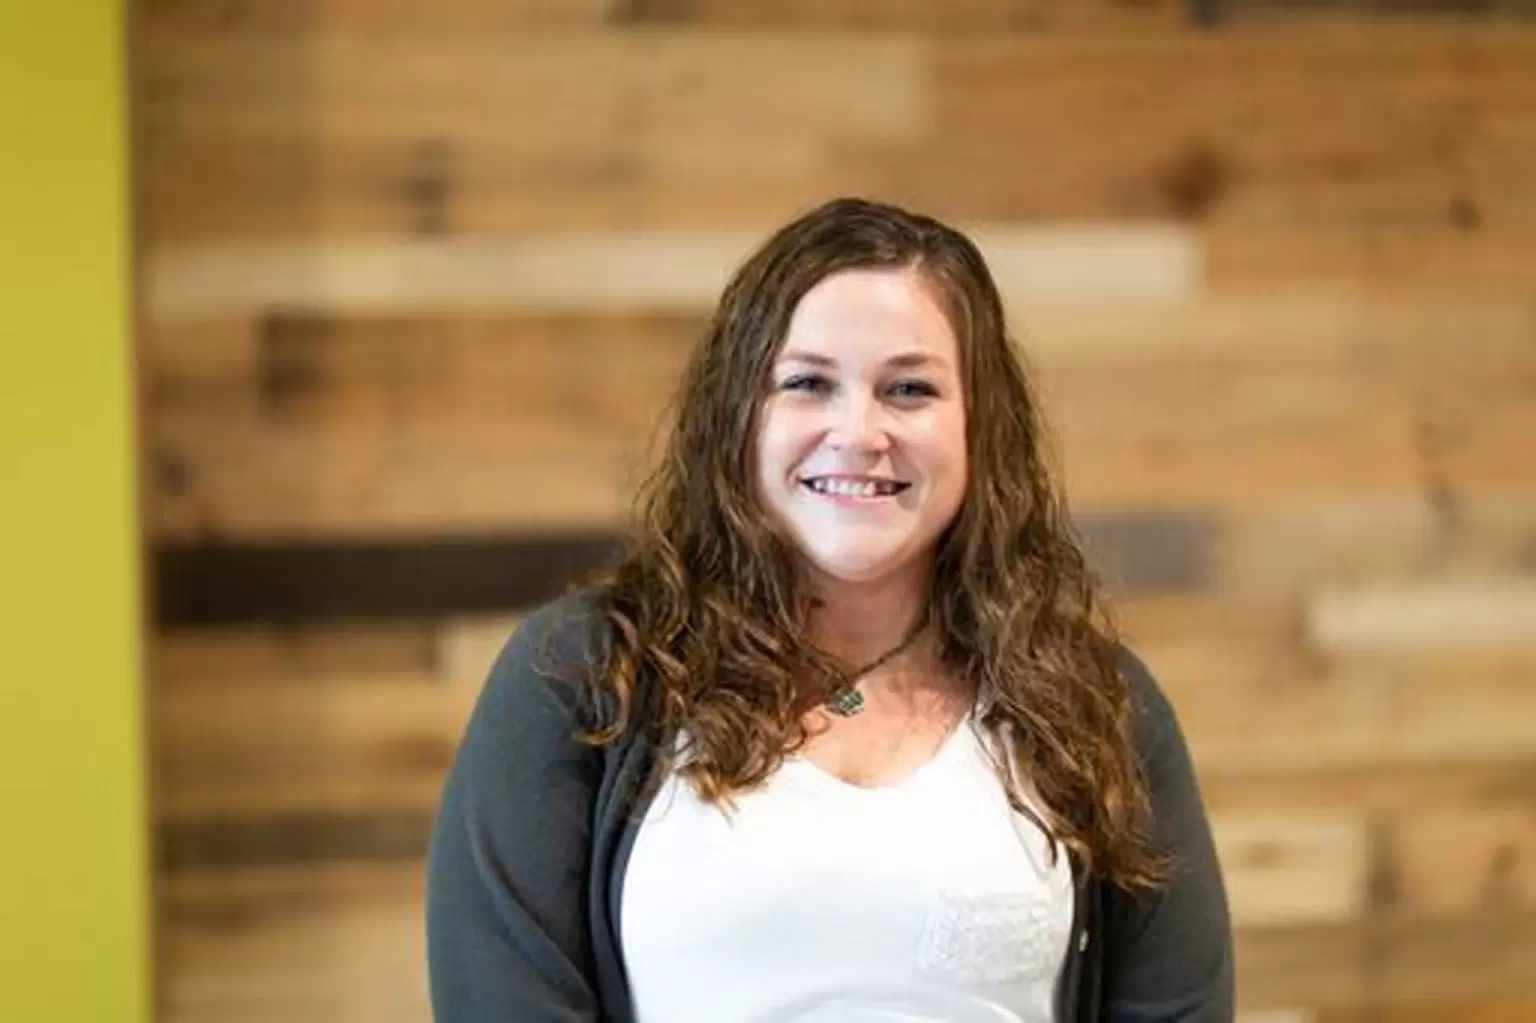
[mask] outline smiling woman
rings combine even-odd
[[[1233,1016],[1231,933],[1222,877],[1176,715],[1139,660],[1117,639],[1044,462],[1038,406],[1006,331],[1000,297],[979,250],[954,228],[889,205],[845,198],[815,209],[775,233],[734,275],[684,374],[665,457],[645,487],[631,549],[612,573],[538,610],[509,640],[493,668],[447,782],[429,859],[428,934],[433,1007],[440,1021],[946,1021],[1227,1021]]]
[[[757,434],[757,484],[764,513],[776,521],[798,551],[806,586],[818,592],[870,581],[911,608],[919,607],[939,535],[955,518],[966,484],[965,406],[959,379],[959,345],[936,293],[917,269],[841,270],[814,285],[797,306],[772,372]],[[914,615],[902,643],[854,672],[826,706],[844,716],[866,709],[866,697],[853,686],[910,645],[923,621]],[[818,617],[824,626],[832,622],[825,610]]]
[[[965,410],[959,373],[959,344],[937,297],[918,270],[901,268],[842,271],[820,281],[800,301],[772,371],[770,392],[762,408],[757,444],[757,480],[765,513],[777,518],[804,556],[807,573],[824,585],[832,580],[859,581],[904,574],[919,588],[928,570],[923,558],[958,512],[966,482]]]

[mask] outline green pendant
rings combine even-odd
[[[828,710],[845,717],[856,714],[864,708],[865,700],[863,695],[856,687],[848,686],[833,694],[825,703]]]

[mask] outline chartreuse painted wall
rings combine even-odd
[[[0,0],[0,1019],[9,1023],[143,1023],[150,1018],[149,899],[142,698],[139,543],[129,302],[128,167],[124,65],[124,6],[121,0]]]

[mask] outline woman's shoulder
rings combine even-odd
[[[585,726],[599,705],[600,673],[610,632],[599,589],[590,586],[575,588],[531,608],[511,626],[489,668],[480,699],[483,716],[520,715],[536,707],[567,716]]]
[[[1127,685],[1135,713],[1137,746],[1144,760],[1155,761],[1172,743],[1182,747],[1183,740],[1177,713],[1163,686],[1142,656],[1130,642],[1123,639],[1116,642],[1114,652],[1116,666]]]
[[[519,617],[504,641],[498,660],[509,658],[519,662],[531,654],[543,654],[557,666],[588,663],[604,649],[609,629],[603,599],[604,591],[595,585],[572,588],[529,609]]]

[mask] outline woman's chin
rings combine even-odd
[[[853,584],[865,584],[879,581],[898,573],[911,562],[908,551],[887,550],[878,552],[872,551],[806,552],[806,558],[811,568],[829,582]]]

